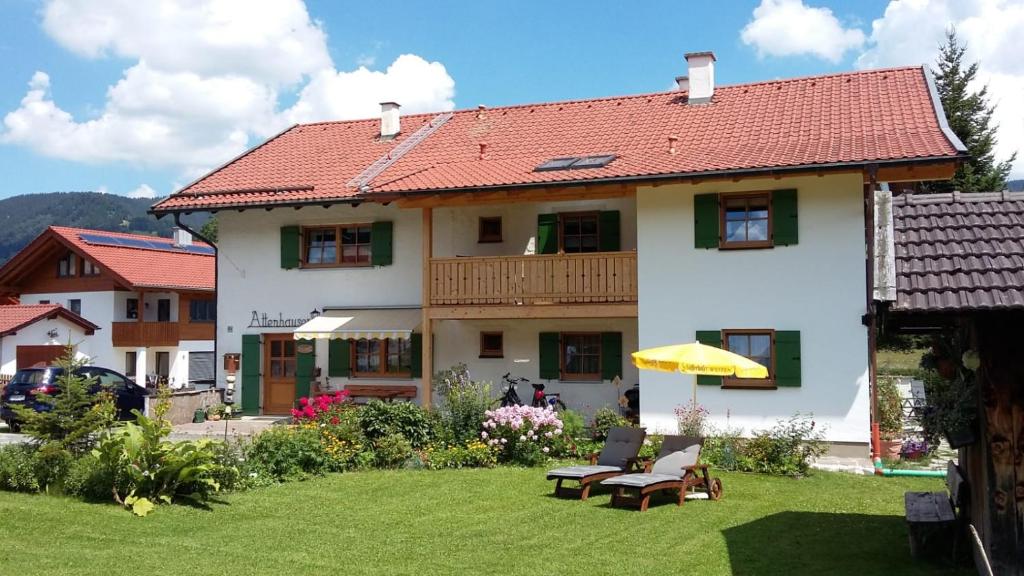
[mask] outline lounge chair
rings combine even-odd
[[[702,438],[679,436],[665,436],[663,444],[656,462],[646,462],[644,472],[621,475],[603,480],[602,485],[613,487],[613,492],[611,502],[612,506],[634,506],[646,512],[652,494],[659,491],[678,489],[678,505],[682,506],[689,488],[701,488],[711,500],[718,500],[722,493],[721,479],[708,476],[707,464],[700,464],[699,457],[703,442]],[[636,490],[636,496],[627,495],[626,490]]]
[[[605,445],[599,454],[589,455],[590,465],[584,465],[560,468],[548,471],[547,480],[556,480],[555,496],[579,496],[582,501],[588,498],[592,483],[641,469],[638,454],[643,444],[646,433],[643,429],[636,428],[614,427],[609,430]],[[561,486],[564,480],[579,481],[579,488],[570,488]]]

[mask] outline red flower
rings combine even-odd
[[[309,402],[309,401],[308,397],[301,397],[299,400],[300,405],[304,406],[302,407],[308,406]]]
[[[303,408],[302,412],[304,416],[311,419],[315,417],[316,413],[313,407],[307,405]]]
[[[336,416],[335,416],[330,419],[330,423],[333,425],[337,425],[340,424],[340,419]]]

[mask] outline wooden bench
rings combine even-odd
[[[946,491],[938,492],[905,492],[906,521],[908,525],[911,553],[914,558],[939,558],[952,551],[952,559],[956,560],[957,548],[965,521],[963,515],[966,509],[963,499],[967,496],[966,480],[956,464],[951,461],[947,463]]]
[[[353,400],[357,398],[370,399],[374,398],[383,400],[388,402],[398,399],[405,399],[410,400],[415,399],[418,395],[418,388],[414,385],[354,385],[351,384],[343,386]]]

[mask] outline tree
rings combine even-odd
[[[200,233],[203,237],[211,242],[216,242],[218,238],[218,221],[216,216],[211,216],[209,220],[201,226]]]
[[[965,64],[963,60],[967,46],[958,42],[955,28],[947,30],[945,44],[941,46],[937,63],[938,69],[933,69],[937,90],[951,129],[965,145],[970,156],[957,171],[951,181],[928,183],[928,190],[932,192],[946,192],[957,190],[968,192],[1000,191],[1004,190],[1016,153],[1003,162],[995,162],[994,149],[997,142],[998,126],[991,123],[995,107],[988,104],[987,85],[972,93],[968,87],[976,77],[978,70],[978,63]]]

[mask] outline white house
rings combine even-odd
[[[157,215],[209,211],[220,218],[218,352],[240,358],[239,389],[242,405],[250,413],[285,413],[302,394],[344,386],[371,395],[411,394],[431,403],[431,372],[467,362],[475,378],[499,382],[505,372],[545,383],[571,407],[586,412],[616,404],[626,387],[641,384],[641,422],[653,430],[674,430],[673,408],[690,400],[692,376],[638,372],[627,359],[638,348],[699,340],[728,348],[768,365],[771,377],[756,382],[700,378],[698,396],[718,426],[742,427],[748,433],[799,411],[813,414],[838,452],[848,445],[860,454],[868,444],[871,367],[868,353],[870,282],[866,269],[872,205],[864,200],[878,183],[949,178],[965,150],[948,129],[927,69],[903,68],[715,87],[713,54],[688,54],[689,81],[671,92],[399,117],[397,105],[386,103],[380,119],[296,125],[154,206]]]
[[[94,333],[98,326],[58,304],[26,305],[10,304],[0,306],[0,379],[11,376],[21,367],[29,367],[41,362],[48,363],[56,356],[61,355],[68,344],[75,346],[78,358],[84,359],[89,357]]]
[[[51,226],[0,268],[0,295],[17,297],[22,305],[59,305],[79,318],[87,318],[96,334],[65,333],[58,329],[56,338],[41,338],[21,330],[11,346],[52,345],[46,358],[37,355],[36,361],[51,361],[70,342],[94,364],[120,371],[138,381],[163,382],[175,388],[213,382],[215,303],[214,294],[215,259],[212,246],[192,242],[190,236],[179,233],[175,239],[92,230]],[[11,361],[3,364],[3,372],[12,373],[23,363]]]

